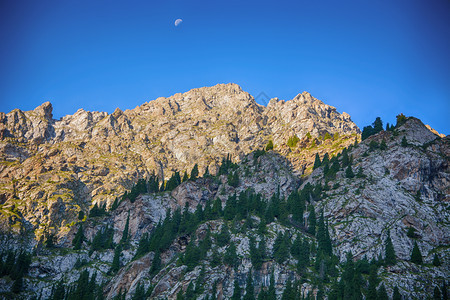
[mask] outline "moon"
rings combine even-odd
[[[176,19],[174,23],[175,26],[179,26],[183,21],[182,19]]]

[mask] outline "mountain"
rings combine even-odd
[[[17,109],[0,116],[1,148],[1,173],[0,295],[5,298],[76,299],[230,299],[262,299],[310,297],[332,299],[379,299],[386,293],[391,299],[396,292],[408,299],[422,299],[438,293],[444,298],[449,271],[449,137],[439,135],[416,118],[399,115],[395,128],[379,129],[361,141],[360,131],[347,114],[342,114],[305,92],[288,101],[272,99],[266,107],[257,104],[253,97],[233,83],[193,90],[167,98],[160,98],[123,112],[118,109],[112,114],[79,110],[73,115],[53,120],[51,103],[45,103],[33,111],[23,112]]]
[[[167,180],[176,171],[190,171],[197,162],[201,175],[208,166],[210,173],[215,174],[223,157],[230,155],[235,163],[253,150],[261,148],[271,139],[280,151],[289,151],[286,142],[294,134],[303,139],[307,133],[316,139],[327,134],[340,134],[341,148],[352,142],[360,131],[346,113],[339,114],[335,108],[324,104],[307,93],[300,94],[290,101],[271,100],[267,108],[257,104],[252,96],[245,92],[236,84],[220,84],[215,86],[196,89],[167,98],[159,98],[127,111],[116,110],[111,114],[79,110],[73,115],[56,120],[52,119],[52,106],[48,101],[32,111],[24,112],[16,109],[9,113],[0,115],[0,155],[2,162],[0,166],[0,204],[12,205],[12,198],[25,220],[17,219],[16,230],[25,225],[35,229],[36,235],[41,236],[46,227],[68,229],[68,225],[77,220],[80,211],[87,213],[93,203],[111,205],[115,198],[120,196],[140,179],[156,172],[161,180]],[[301,155],[289,155],[298,172],[303,174],[306,167],[312,165],[315,153],[304,151]],[[56,232],[64,234],[64,229]]]

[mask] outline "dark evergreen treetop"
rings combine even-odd
[[[385,243],[385,264],[388,265],[395,265],[396,263],[396,256],[395,252],[390,235],[390,233],[388,230],[388,234]]]
[[[415,263],[416,264],[422,264],[423,262],[423,261],[422,255],[419,248],[416,241],[415,243],[414,241],[414,246],[411,255],[411,262]]]
[[[190,178],[192,180],[198,179],[197,178],[199,174],[198,165],[198,164],[196,163],[191,171]]]
[[[315,158],[314,164],[313,166],[313,170],[314,170],[320,167],[321,165],[321,161],[318,153],[316,153]]]

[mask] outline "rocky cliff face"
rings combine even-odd
[[[196,162],[202,175],[207,166],[214,175],[222,158],[229,154],[233,161],[240,161],[244,155],[261,148],[271,139],[280,151],[291,152],[286,143],[289,137],[295,135],[302,139],[308,133],[315,139],[328,133],[332,135],[338,133],[342,138],[359,135],[359,130],[347,114],[338,114],[335,109],[314,98],[306,92],[289,101],[272,100],[266,108],[257,104],[252,96],[235,84],[220,84],[215,86],[196,89],[167,98],[158,98],[133,109],[124,111],[117,109],[111,114],[78,110],[74,115],[66,116],[59,120],[52,119],[52,106],[48,101],[32,111],[24,112],[17,109],[7,114],[0,114],[0,204],[4,204],[3,209],[13,210],[16,206],[25,220],[12,216],[8,222],[18,230],[24,221],[36,229],[37,236],[41,236],[45,226],[55,228],[66,228],[61,233],[65,233],[80,211],[86,212],[93,203],[110,204],[140,178],[146,178],[155,171],[161,179],[167,179],[175,171],[190,171]],[[303,174],[314,158],[315,151],[303,151],[303,156],[288,156],[298,173]],[[345,147],[354,140],[348,139],[339,148]]]

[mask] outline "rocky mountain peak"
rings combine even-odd
[[[408,143],[416,145],[422,145],[430,142],[434,140],[438,137],[440,137],[438,133],[431,130],[419,119],[413,117],[409,117],[399,128],[399,131],[404,133]]]
[[[34,112],[39,115],[43,117],[47,120],[51,121],[53,118],[53,113],[52,115],[53,108],[52,104],[48,101],[42,104],[34,109]]]

